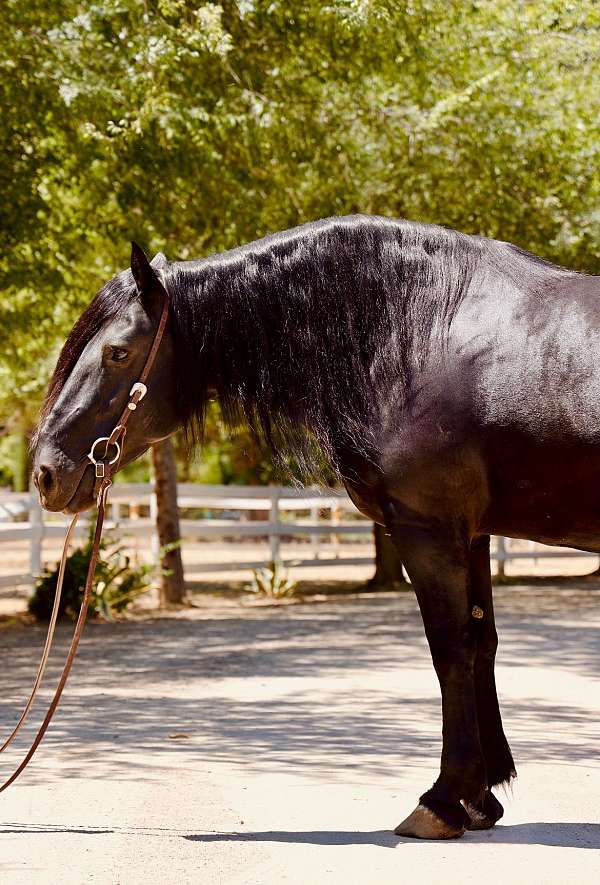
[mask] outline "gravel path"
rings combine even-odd
[[[398,839],[391,832],[437,775],[440,722],[438,690],[412,594],[384,595],[268,608],[217,603],[160,619],[88,626],[79,658],[56,719],[29,770],[0,799],[0,880],[3,885],[58,883],[257,885],[364,885],[394,883],[579,883],[600,882],[600,591],[587,589],[499,588],[496,595],[501,643],[498,680],[506,728],[520,772],[512,796],[504,797],[505,818],[493,831],[469,834],[454,843],[432,843]],[[0,631],[0,735],[7,731],[30,684],[43,638],[41,629],[9,627]],[[11,748],[2,766],[5,773],[20,755]],[[64,651],[68,631],[61,627],[57,646]]]

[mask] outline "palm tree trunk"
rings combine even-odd
[[[368,588],[372,590],[407,589],[408,585],[403,573],[401,560],[397,550],[390,537],[386,535],[384,527],[374,523],[375,559],[375,573],[368,583]]]
[[[161,549],[174,544],[178,546],[164,552],[161,558],[162,575],[160,589],[160,605],[165,606],[183,603],[185,594],[184,574],[180,546],[180,533],[177,503],[177,485],[176,464],[171,440],[167,439],[155,444],[152,448],[152,459],[157,506],[157,531]]]

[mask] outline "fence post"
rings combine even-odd
[[[29,519],[30,527],[29,564],[29,570],[32,586],[42,570],[42,548],[43,526],[43,512],[39,502],[36,490],[30,490],[29,497]]]
[[[140,519],[139,504],[137,501],[132,501],[129,506],[129,518],[131,522],[135,523]],[[137,531],[133,536],[131,542],[134,553],[134,561],[137,566],[140,562],[140,543]]]
[[[280,550],[280,537],[279,533],[280,521],[279,503],[280,493],[280,488],[276,486],[270,487],[270,496],[271,502],[270,506],[269,527],[269,535],[270,555],[271,561],[275,563],[281,561]]]
[[[154,563],[159,563],[160,544],[158,536],[157,524],[158,510],[158,504],[154,480],[151,484],[150,507],[150,517],[152,524],[151,533],[151,551]]]
[[[340,551],[339,547],[340,543],[340,536],[336,533],[332,533],[330,536],[330,542],[332,546],[334,558],[337,559],[340,557]],[[339,505],[336,505],[330,509],[330,522],[332,526],[338,526],[340,519],[340,515],[341,509]]]
[[[506,539],[502,536],[497,536],[496,543],[497,541],[497,576],[503,578],[505,575],[505,563],[507,558]]]
[[[320,547],[320,534],[314,533],[310,535],[310,541],[313,553],[313,557],[316,561],[319,559]],[[319,522],[320,508],[317,504],[310,507],[310,521],[313,526],[318,526]],[[310,491],[318,492],[319,491],[317,487],[311,486]]]

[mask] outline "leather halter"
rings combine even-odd
[[[161,314],[156,332],[138,381],[133,384],[129,394],[129,399],[110,435],[95,440],[87,456],[95,470],[95,493],[98,511],[91,553],[80,611],[67,657],[55,692],[45,717],[26,755],[10,777],[0,787],[0,792],[9,787],[25,769],[43,738],[58,705],[73,663],[84,627],[93,585],[93,580],[99,554],[102,531],[106,510],[108,490],[112,484],[112,473],[117,472],[128,422],[146,393],[146,382],[155,361],[167,324],[169,311],[169,300],[166,288],[163,286],[165,293]],[[43,653],[32,691],[17,724],[0,749],[0,753],[11,744],[30,712],[34,699],[43,677],[50,652],[59,608],[69,543],[79,515],[77,512],[68,527],[60,563],[54,603]],[[104,453],[100,458],[95,458],[95,449],[105,442]],[[116,446],[116,455],[109,457],[109,449]]]

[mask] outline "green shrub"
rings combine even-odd
[[[90,600],[89,612],[92,617],[101,616],[110,620],[126,609],[131,602],[149,589],[152,575],[156,567],[152,565],[132,566],[129,557],[125,555],[123,545],[108,535],[100,544],[100,554],[95,575],[95,583]],[[92,524],[87,542],[74,550],[67,558],[59,613],[59,617],[77,618],[82,600],[86,577],[92,549],[94,528]],[[49,620],[53,606],[58,576],[58,566],[54,569],[43,572],[37,581],[34,592],[28,603],[29,610],[38,620]]]

